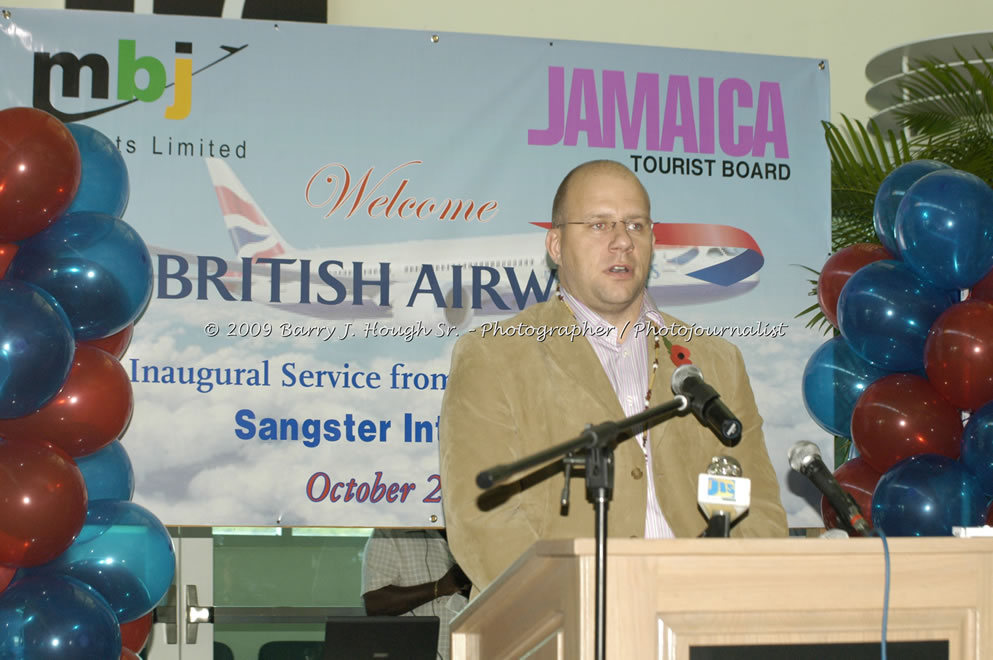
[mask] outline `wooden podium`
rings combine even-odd
[[[879,538],[823,539],[794,537],[786,539],[712,539],[646,540],[610,539],[608,543],[606,656],[610,660],[690,660],[692,647],[725,647],[729,645],[794,645],[880,642],[885,578],[883,543]],[[526,657],[530,660],[594,660],[595,552],[594,539],[539,541],[452,621],[452,660],[497,660]],[[889,538],[891,577],[887,642],[947,640],[948,659],[990,660],[993,653],[993,538]]]

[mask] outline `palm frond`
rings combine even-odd
[[[816,329],[826,335],[830,333],[834,328],[820,309],[819,304],[815,304],[799,312],[794,318],[801,318],[806,315],[815,312],[806,322],[804,327]]]
[[[915,157],[940,160],[957,169],[973,173],[989,183],[993,183],[993,62],[993,45],[990,46],[991,53],[988,57],[976,49],[972,60],[956,50],[959,62],[947,63],[932,59],[916,63],[901,85],[901,104],[896,112],[902,124],[914,137],[911,142]]]
[[[807,320],[804,327],[809,328],[815,328],[822,331],[825,334],[834,329],[831,324],[821,310],[818,302],[796,314],[794,318],[798,319],[809,314],[812,314],[811,318]],[[806,281],[812,286],[807,295],[814,297],[818,295],[817,289],[820,272],[810,267],[798,264],[791,264],[808,271],[817,277]]]
[[[872,214],[876,194],[881,183],[893,169],[914,159],[910,144],[904,135],[891,131],[884,134],[874,122],[870,122],[868,127],[843,115],[844,128],[825,122],[825,135],[831,157],[832,193],[832,249],[836,250],[854,243],[867,242],[878,242],[872,222]]]
[[[918,63],[901,85],[902,107],[898,112],[905,126],[913,133],[931,138],[973,132],[989,135],[993,124],[993,68],[977,50],[976,54],[980,66],[957,51],[960,62],[950,64],[935,60],[926,60]]]

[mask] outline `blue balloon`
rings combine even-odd
[[[73,459],[83,476],[87,492],[88,502],[104,499],[131,500],[135,484],[132,464],[121,442],[117,439],[95,453]]]
[[[885,248],[893,255],[900,255],[896,238],[895,229],[897,210],[907,191],[914,183],[924,176],[940,169],[951,169],[950,165],[934,160],[921,159],[909,162],[896,168],[885,177],[878,190],[874,201],[873,222],[877,236]]]
[[[984,492],[987,496],[993,497],[993,403],[988,403],[974,412],[968,420],[963,430],[960,460],[979,480]]]
[[[861,356],[879,367],[892,371],[906,372],[921,371],[924,367],[924,349],[929,330],[936,319],[949,307],[959,301],[959,291],[942,289],[924,280],[906,264],[891,259],[871,263],[856,271],[845,284],[839,296],[838,309],[838,325],[841,332],[853,349]]]
[[[804,370],[802,384],[803,399],[808,413],[817,424],[834,435],[850,438],[852,413],[858,399],[867,387],[889,372],[873,365],[856,354],[842,337],[838,336],[822,344],[810,357]]]
[[[904,459],[896,464],[881,477],[874,491],[872,501],[872,518],[874,526],[891,536],[932,536],[951,535],[953,526],[975,526],[983,524],[988,501],[978,478],[959,461],[936,454],[920,454]]]
[[[77,340],[90,340],[106,337],[120,331],[139,316],[150,298],[152,283],[151,259],[146,246],[136,231],[123,221],[105,214],[82,212],[63,216],[44,230],[27,239],[20,247],[9,268],[7,277],[32,283],[48,292],[60,303],[68,316]]]
[[[110,139],[96,129],[77,123],[69,123],[67,127],[78,145],[81,158],[81,177],[79,187],[67,213],[86,211],[102,213],[118,218],[122,217],[127,205],[129,196],[129,184],[127,168],[119,150]]]
[[[56,395],[63,385],[72,365],[75,348],[72,329],[64,311],[50,295],[34,286],[23,282],[4,280],[0,282],[0,418],[15,418],[32,413]]]
[[[970,173],[948,169],[934,172],[923,177],[909,188],[897,211],[896,222],[896,237],[900,256],[922,277],[940,288],[969,288],[985,276],[993,267],[993,190],[980,178]]]
[[[128,501],[104,499],[89,503],[86,521],[78,537],[62,555],[44,565],[20,570],[17,575],[60,575],[72,577],[93,587],[106,599],[120,622],[132,621],[150,612],[168,590],[175,573],[175,556],[171,539],[164,525],[147,509]]]
[[[0,594],[0,658],[7,660],[86,660],[119,658],[122,651],[122,642],[119,623],[105,599],[91,587],[71,578],[56,576],[38,576],[17,579]]]

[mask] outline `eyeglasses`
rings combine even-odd
[[[585,226],[590,233],[596,236],[605,236],[613,233],[616,226],[620,223],[629,234],[635,237],[648,237],[652,232],[652,228],[655,223],[650,221],[636,220],[628,221],[597,221],[589,222],[579,221],[563,222],[554,226],[575,225],[580,225]]]

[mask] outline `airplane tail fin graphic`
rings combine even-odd
[[[291,246],[285,241],[274,227],[225,161],[217,158],[206,158],[205,160],[235,252],[240,259],[246,257],[254,259],[282,256]]]

